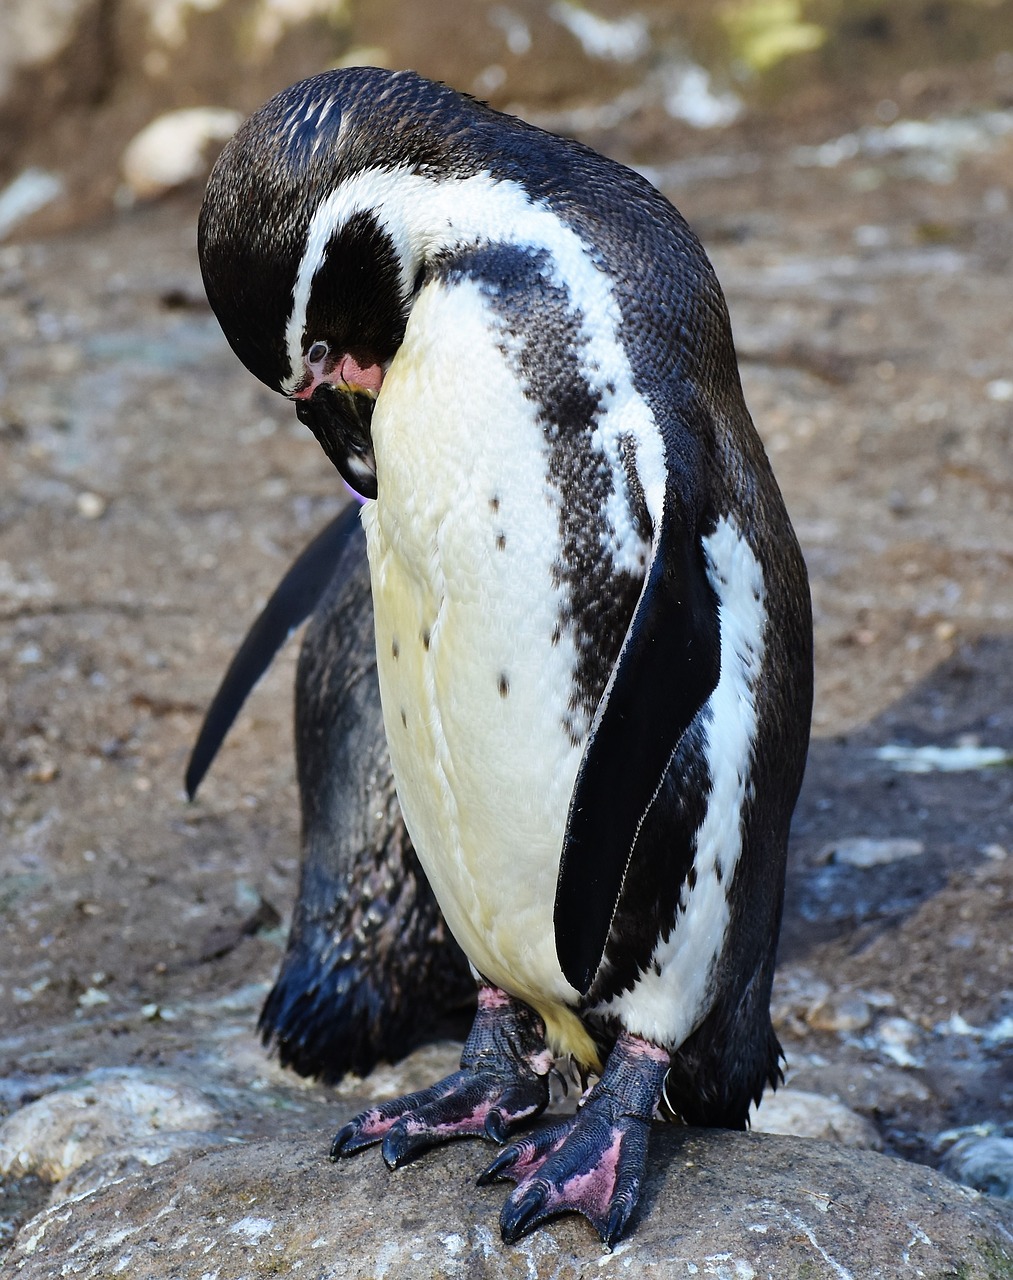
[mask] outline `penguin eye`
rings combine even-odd
[[[310,365],[316,365],[322,362],[326,358],[329,353],[329,347],[325,342],[317,341],[311,345],[307,354],[307,360]]]

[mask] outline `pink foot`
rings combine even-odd
[[[382,1140],[382,1156],[391,1169],[399,1167],[424,1149],[445,1141],[469,1136],[488,1137],[500,1143],[523,1122],[539,1115],[548,1102],[548,1074],[553,1061],[545,1044],[542,1020],[528,1007],[498,989],[488,986],[480,988],[478,1012],[461,1057],[461,1070],[425,1090],[371,1108],[356,1116],[338,1132],[331,1147],[331,1159],[352,1154]]]
[[[612,1051],[601,1080],[592,1089],[573,1118],[545,1126],[509,1145],[480,1176],[480,1184],[507,1178],[517,1184],[500,1213],[503,1239],[510,1245],[542,1222],[566,1212],[578,1212],[589,1220],[609,1248],[621,1237],[639,1199],[646,1162],[650,1124],[657,1107],[669,1063],[668,1052],[636,1037],[623,1034]]]

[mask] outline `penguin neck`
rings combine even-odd
[[[639,400],[621,336],[623,324],[618,300],[599,253],[589,246],[570,222],[514,179],[497,177],[489,167],[465,176],[430,176],[402,167],[364,169],[349,177],[317,206],[308,227],[306,247],[298,274],[287,338],[294,368],[300,367],[305,312],[315,274],[324,261],[330,240],[358,213],[370,213],[394,247],[399,267],[397,286],[405,310],[425,277],[425,266],[467,247],[500,243],[545,256],[547,278],[567,292],[574,315],[581,321],[589,366],[596,370],[604,398],[624,400],[628,427],[637,438],[642,460],[644,499],[655,529],[660,527],[664,501],[664,460],[660,433],[646,404]],[[594,325],[585,324],[583,317],[594,317]]]

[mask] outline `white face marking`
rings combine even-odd
[[[483,173],[466,178],[429,179],[402,168],[389,170],[371,169],[352,176],[321,203],[311,219],[306,246],[298,271],[286,336],[291,372],[282,389],[290,394],[302,376],[303,335],[313,278],[323,264],[328,241],[356,212],[371,211],[393,243],[399,260],[401,297],[408,299],[420,264],[433,255],[473,243],[501,243],[545,251],[554,267],[552,281],[567,290],[575,309],[585,318],[582,335],[586,344],[582,357],[592,391],[597,393],[602,407],[593,443],[603,451],[617,479],[623,475],[620,440],[625,433],[634,439],[636,463],[648,511],[656,528],[660,526],[667,476],[663,441],[649,407],[635,389],[627,355],[620,340],[621,315],[608,274],[598,265],[596,251],[546,205],[532,201],[521,185]],[[610,546],[619,568],[642,573],[640,558],[646,550],[634,527],[619,483],[609,503],[608,516],[617,534],[618,546]]]
[[[756,731],[755,686],[762,669],[766,620],[762,569],[731,517],[724,517],[704,543],[708,577],[719,602],[721,665],[719,680],[707,704],[712,716],[706,727],[706,757],[712,781],[705,817],[697,834],[695,864],[697,879],[692,891],[684,884],[681,899],[682,912],[669,939],[657,943],[650,965],[631,989],[599,1007],[598,1011],[619,1016],[626,1030],[673,1049],[686,1039],[707,1012],[712,968],[723,947],[729,920],[727,894],[741,851],[741,818]]]
[[[418,264],[402,208],[400,186],[407,173],[403,170],[369,170],[349,178],[320,203],[310,221],[305,249],[299,267],[293,291],[293,303],[286,329],[286,343],[291,373],[282,383],[282,390],[289,395],[299,383],[302,373],[303,337],[313,280],[325,261],[327,244],[355,213],[370,211],[393,243],[400,266],[400,293],[404,300],[409,296]]]

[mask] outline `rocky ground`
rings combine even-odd
[[[505,1274],[576,1274],[599,1247],[580,1222],[553,1228],[522,1254],[502,1250],[494,1231],[499,1194],[463,1192],[477,1154],[432,1155],[388,1185],[369,1156],[335,1170],[325,1162],[327,1137],[364,1098],[429,1080],[455,1056],[452,1045],[424,1050],[399,1071],[325,1090],[282,1073],[255,1042],[256,1012],[278,965],[299,864],[290,721],[294,645],[257,691],[194,806],[181,793],[182,770],[204,707],[243,632],[293,556],[342,503],[336,476],[307,432],[236,364],[205,305],[193,251],[195,202],[187,195],[52,238],[0,247],[0,476],[1,833],[0,1107],[25,1127],[1,1129],[3,1243],[56,1186],[60,1203],[25,1229],[8,1263],[25,1275],[108,1275],[129,1244],[131,1274],[200,1276],[205,1268],[164,1233],[117,1240],[108,1222],[134,1223],[183,1204],[172,1232],[214,1248],[218,1276],[260,1275],[302,1250],[318,1275],[407,1273],[401,1249],[419,1234],[418,1274]],[[608,1267],[651,1261],[660,1275],[1011,1275],[1013,1217],[996,1196],[975,1200],[926,1165],[998,1193],[1013,1186],[1013,1030],[1009,925],[1013,871],[1013,360],[1009,340],[1013,279],[1013,116],[993,110],[1011,74],[1001,59],[940,84],[931,128],[851,127],[847,110],[760,129],[747,120],[688,150],[666,141],[648,116],[571,118],[597,144],[644,165],[700,231],[728,295],[748,400],[779,477],[809,564],[816,612],[817,697],[811,761],[795,824],[774,1012],[799,1110],[757,1121],[866,1148],[830,1148],[796,1138],[662,1137],[641,1228]],[[357,1233],[354,1272],[326,1206],[339,1193],[365,1213],[381,1194],[400,1226],[378,1253]],[[289,1233],[281,1205],[304,1194],[314,1234]],[[793,1185],[762,1181],[783,1165],[801,1171]],[[439,1248],[412,1212],[438,1225],[450,1224]],[[946,749],[897,759],[896,747]]]

